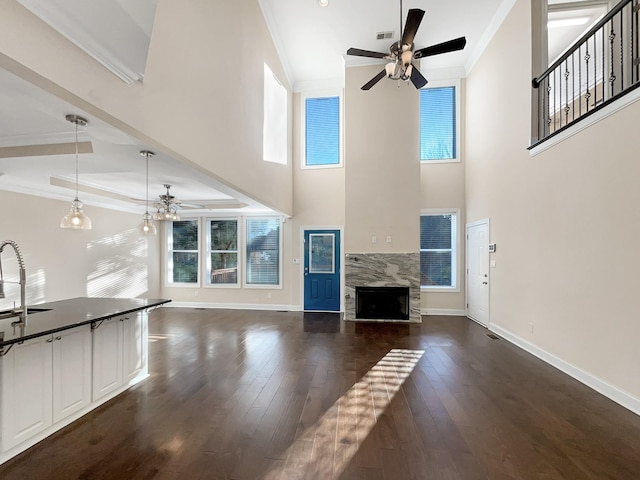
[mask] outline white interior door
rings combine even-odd
[[[481,324],[487,326],[489,323],[489,223],[487,219],[482,221],[468,224],[466,228],[467,240],[467,273],[466,277],[467,307],[467,316]]]

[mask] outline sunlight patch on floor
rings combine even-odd
[[[306,429],[294,442],[286,452],[286,461],[273,467],[265,476],[266,480],[288,480],[307,477],[313,472],[312,478],[337,479],[345,469],[377,422],[378,418],[388,406],[416,365],[424,353],[424,350],[393,349],[341,397],[334,404],[314,425]]]

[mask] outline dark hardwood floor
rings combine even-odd
[[[485,329],[463,317],[423,317],[423,325],[347,325],[332,315],[272,312],[180,309],[164,308],[150,314],[150,378],[0,467],[0,480],[84,479],[88,480],[155,479],[355,479],[372,480],[437,479],[490,480],[513,479],[640,479],[640,417],[630,412],[504,340],[489,338]]]

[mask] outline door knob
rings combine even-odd
[[[486,282],[482,282],[483,285],[487,285],[489,283],[485,281]]]

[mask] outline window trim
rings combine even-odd
[[[344,101],[342,89],[328,89],[324,90],[319,90],[307,91],[300,94],[300,122],[301,126],[300,143],[300,169],[306,170],[336,168],[342,168],[344,164]],[[339,163],[328,165],[306,165],[306,100],[316,98],[325,98],[327,97],[338,97],[339,101]]]
[[[418,145],[419,159],[421,165],[439,164],[446,163],[461,163],[463,158],[461,147],[461,125],[462,121],[461,114],[461,105],[460,96],[461,83],[460,79],[453,79],[449,80],[433,80],[420,90],[426,90],[436,88],[451,87],[455,87],[456,115],[455,129],[456,139],[456,146],[455,144],[456,153],[455,158],[451,159],[429,160],[422,160],[420,152],[420,144]],[[418,129],[420,129],[420,108],[418,108]],[[418,132],[419,141],[420,143],[420,132]]]
[[[238,216],[217,216],[215,217],[205,217],[204,220],[205,229],[204,233],[205,237],[204,247],[205,251],[203,271],[205,275],[204,288],[222,289],[231,288],[242,288],[243,271],[242,264],[244,256],[242,250],[244,243],[242,240],[244,232],[242,217]],[[211,283],[211,255],[212,251],[210,247],[211,245],[211,232],[210,227],[211,221],[227,221],[234,220],[237,222],[237,249],[236,251],[238,267],[236,283],[218,284]],[[214,251],[219,253],[219,250]]]
[[[196,221],[198,228],[198,247],[197,251],[198,257],[197,281],[193,283],[179,282],[170,281],[170,275],[173,270],[173,221],[167,221],[163,222],[165,225],[164,230],[165,236],[165,248],[163,249],[165,256],[164,266],[165,270],[164,277],[164,286],[168,288],[202,288],[201,270],[202,254],[201,256],[202,224],[199,217],[192,217],[190,218],[182,218],[181,221]]]
[[[243,217],[243,227],[242,248],[245,253],[242,268],[242,288],[251,289],[283,289],[283,227],[284,223],[282,217],[277,215],[252,215]],[[255,220],[256,219],[276,219],[279,223],[279,241],[278,284],[253,284],[247,283],[248,276],[247,273],[247,265],[248,257],[246,254],[247,246],[249,242],[247,237],[249,230],[246,224],[251,220]]]
[[[444,208],[440,209],[421,209],[420,216],[433,215],[455,215],[456,223],[455,248],[455,258],[456,262],[455,269],[452,269],[455,275],[455,286],[420,286],[420,290],[424,292],[438,292],[459,293],[461,290],[460,283],[461,274],[460,270],[461,266],[460,248],[461,244],[461,234],[460,227],[461,221],[459,208]],[[422,249],[419,250],[421,253]]]

